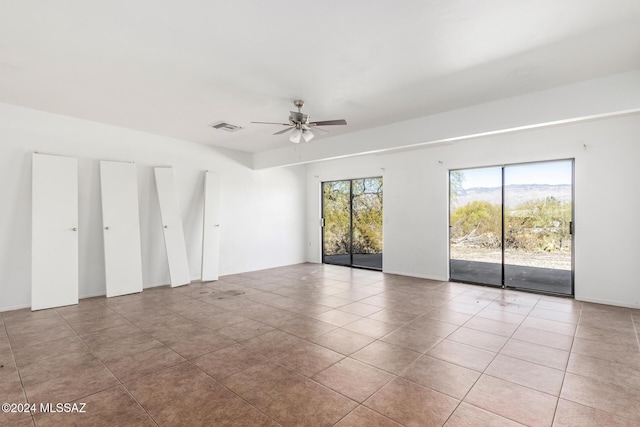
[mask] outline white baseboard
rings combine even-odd
[[[22,304],[24,305],[19,305],[3,307],[0,307],[0,312],[4,312],[11,311],[28,308],[32,308],[30,304]],[[107,295],[102,292],[98,292],[94,293],[90,293],[79,295],[79,300],[88,299],[86,298],[103,297]],[[144,286],[143,290],[145,289],[163,286],[168,286],[168,283],[156,283],[152,284],[148,284]]]
[[[79,296],[79,300],[96,297],[106,297],[106,293],[102,292],[98,292],[96,293],[90,293],[84,294]],[[143,292],[145,288],[146,289],[163,286],[167,286],[170,284],[168,283],[157,283],[155,284],[148,284],[143,287]]]
[[[17,306],[0,307],[0,312],[10,311],[28,308],[30,308],[30,305],[15,305]]]
[[[612,300],[593,298],[586,298],[575,296],[575,300],[578,301],[598,304],[615,306],[620,307],[638,309],[640,309],[640,303],[631,303]]]
[[[403,272],[401,271],[389,270],[383,269],[383,273],[391,274],[410,277],[417,278],[425,279],[429,280],[446,282],[449,279],[439,277],[429,276],[412,273]]]
[[[170,283],[155,283],[153,284],[148,284],[143,287],[143,290],[146,289],[158,287],[165,286],[170,286]]]
[[[91,293],[80,295],[79,296],[79,300],[96,297],[105,296],[106,294],[102,292],[98,292],[96,293]]]

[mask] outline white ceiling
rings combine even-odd
[[[224,1],[204,0],[66,0],[47,1],[0,0],[0,102],[14,104],[215,146],[256,153],[289,145],[287,135],[271,136],[282,127],[249,123],[253,121],[286,122],[294,98],[306,100],[304,111],[314,120],[347,119],[349,126],[326,127],[333,136],[629,70],[640,68],[640,0],[441,0],[369,1],[244,0]],[[221,120],[246,128],[233,134],[209,128],[209,124]]]

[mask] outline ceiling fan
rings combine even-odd
[[[301,109],[304,105],[304,100],[294,100],[293,103],[298,108],[297,112],[291,110],[288,123],[260,122],[252,122],[250,123],[263,124],[274,124],[286,126],[288,127],[273,134],[276,135],[283,134],[290,131],[293,131],[289,138],[290,141],[294,143],[299,143],[302,137],[305,142],[309,142],[314,136],[312,129],[328,133],[328,131],[319,128],[316,126],[339,125],[346,125],[347,123],[345,119],[309,122],[310,117],[306,114],[302,113]]]

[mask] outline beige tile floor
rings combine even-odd
[[[0,401],[19,403],[85,403],[85,413],[0,413],[1,426],[300,426],[518,426],[640,426],[640,311],[525,293],[453,283],[431,281],[327,265],[305,264],[225,277],[216,282],[198,283],[173,289],[164,286],[124,297],[87,299],[74,306],[35,312],[23,310],[2,313],[0,320]]]

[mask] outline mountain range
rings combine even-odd
[[[528,200],[539,200],[551,197],[564,202],[571,202],[572,198],[572,186],[568,184],[560,184],[556,185],[546,184],[513,184],[505,186],[505,203],[506,207],[512,208]],[[494,204],[500,204],[502,197],[502,187],[476,187],[474,188],[462,189],[457,192],[457,196],[451,204],[452,208],[463,206],[472,201],[487,201]]]

